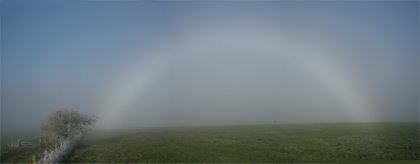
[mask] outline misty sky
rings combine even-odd
[[[154,2],[136,1],[19,1],[4,0],[0,2],[1,20],[1,130],[38,128],[51,111],[64,107],[70,107],[83,113],[94,113],[100,117],[97,127],[136,127],[202,125],[247,124],[314,122],[418,121],[419,104],[419,1],[373,1],[369,2],[345,1],[291,2],[287,1],[271,2],[176,2],[158,1]]]

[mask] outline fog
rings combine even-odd
[[[419,112],[419,6],[418,2],[290,2],[286,1],[272,2],[199,2],[89,1],[46,1],[38,2],[16,1],[1,1],[1,133],[14,130],[37,129],[45,118],[53,111],[65,107],[69,107],[86,114],[92,113],[98,116],[97,128],[126,128],[149,127],[290,123],[357,122],[418,122]]]

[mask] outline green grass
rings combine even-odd
[[[33,155],[38,155],[40,151],[41,153],[41,148],[37,147],[33,147],[29,148],[20,148],[20,149],[4,151],[2,149],[1,158],[1,163],[32,163],[33,161]]]
[[[17,149],[7,149],[5,145],[11,142],[16,142],[18,138],[19,139],[27,141],[33,141],[36,143],[40,137],[40,135],[37,131],[30,130],[26,131],[12,132],[8,131],[6,132],[1,134],[1,151],[0,162],[3,163],[32,163],[33,161],[33,155],[37,155],[38,156],[40,155],[42,151],[40,147],[24,147]]]
[[[419,123],[370,123],[368,124],[295,124],[240,126],[210,127],[184,128],[173,128],[103,131],[94,131],[87,135],[79,146],[66,162],[158,162],[315,162],[361,160],[419,160]]]

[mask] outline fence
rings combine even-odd
[[[33,162],[36,163],[43,163],[41,164],[50,163],[57,163],[59,162],[65,157],[75,148],[77,144],[83,136],[83,134],[81,133],[73,137],[69,138],[65,140],[59,144],[56,145],[55,148],[49,150],[45,150],[44,155],[38,159],[37,159],[36,155],[33,155]]]
[[[5,146],[6,150],[15,151],[20,149],[31,148],[41,148],[42,151],[37,153],[32,156],[32,159],[33,163],[58,163],[64,158],[75,148],[77,144],[83,136],[84,133],[80,133],[63,141],[53,147],[48,147],[42,139],[37,139],[27,140],[17,139],[16,141],[5,144]]]
[[[36,140],[25,140],[17,139],[17,141],[8,143],[5,146],[6,149],[14,149],[25,148],[42,147],[44,143],[43,143],[42,139]]]

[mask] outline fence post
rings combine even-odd
[[[19,139],[18,138],[17,143],[18,148],[22,147],[21,146],[21,143]]]
[[[36,154],[35,156],[34,154],[32,159],[34,164],[36,164]]]

